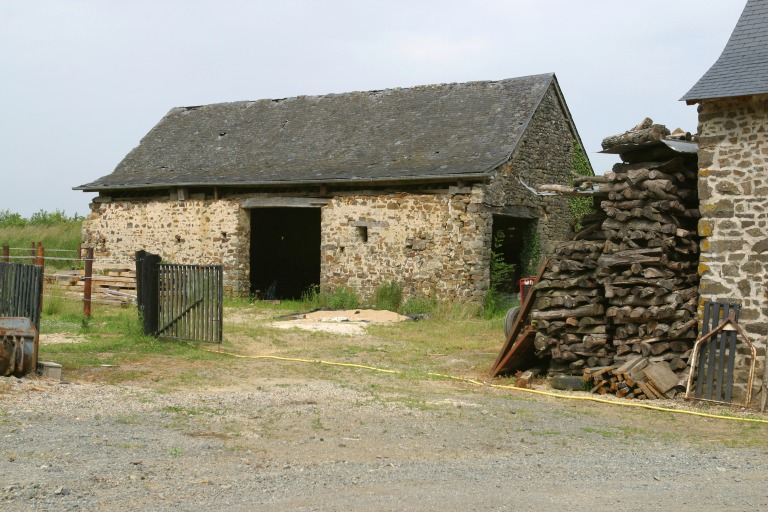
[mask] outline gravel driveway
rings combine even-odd
[[[413,396],[321,381],[251,380],[247,388],[162,393],[138,387],[66,383],[12,378],[0,381],[0,424],[4,433],[0,463],[0,510],[19,510],[227,510],[325,510],[610,510],[768,510],[767,461],[768,425],[741,423],[525,395],[513,391],[473,388],[440,381],[423,383]]]

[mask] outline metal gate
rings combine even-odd
[[[38,265],[4,262],[0,262],[0,317],[20,317],[29,318],[39,332],[43,287],[43,267]]]
[[[137,294],[139,307],[144,316],[144,334],[160,337],[204,342],[221,343],[223,330],[223,273],[221,265],[189,265],[160,263],[160,257],[139,250],[136,255],[137,273]]]

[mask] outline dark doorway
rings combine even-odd
[[[251,293],[261,299],[300,299],[303,292],[320,283],[320,208],[289,208],[254,208],[251,213],[250,281]]]
[[[522,273],[527,262],[523,260],[526,256],[525,243],[534,225],[534,220],[494,215],[493,220],[492,243],[492,257],[496,262],[495,266],[499,267],[500,262],[506,265],[512,265],[513,269],[507,273],[509,278],[495,284],[496,291],[508,294],[515,294],[519,292],[518,281],[523,277]],[[492,262],[492,273],[494,266]]]

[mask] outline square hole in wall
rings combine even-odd
[[[356,228],[358,236],[358,238],[361,242],[366,243],[368,240],[368,227],[366,226],[357,226]]]

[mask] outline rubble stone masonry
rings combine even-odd
[[[768,95],[702,101],[699,107],[699,191],[701,214],[698,233],[701,237],[701,253],[699,271],[701,300],[715,300],[742,304],[739,322],[745,329],[758,351],[757,377],[762,376],[768,328]],[[744,354],[736,365],[745,369]]]
[[[534,222],[544,254],[570,235],[568,201],[561,197],[541,197],[531,193],[520,184],[519,177],[532,186],[548,183],[570,183],[574,146],[574,135],[555,89],[550,87],[510,159],[499,167],[485,183],[456,183],[399,192],[360,189],[337,193],[321,210],[321,286],[330,289],[343,285],[353,288],[365,299],[370,298],[381,284],[393,282],[403,285],[405,296],[422,295],[442,300],[460,299],[480,303],[489,288],[493,214]],[[252,197],[272,197],[269,193],[256,192],[230,196],[214,200],[202,194],[189,194],[192,199],[179,201],[166,196],[138,198],[127,200],[97,198],[83,227],[83,245],[94,247],[98,256],[116,262],[132,263],[136,250],[143,249],[174,263],[223,264],[226,291],[233,294],[248,294],[250,289],[250,210],[241,206],[243,200]],[[297,189],[296,196],[306,196],[310,191]]]
[[[83,224],[83,241],[85,246],[94,247],[96,258],[113,263],[133,264],[136,250],[142,249],[160,255],[163,260],[173,263],[188,264],[223,264],[225,293],[247,293],[249,289],[248,265],[250,220],[247,210],[241,209],[238,201],[218,200],[191,200],[183,201],[159,199],[148,201],[120,201],[104,203],[93,203],[91,213]]]
[[[459,193],[359,195],[335,197],[322,211],[321,283],[329,288],[344,285],[360,291],[363,298],[369,298],[380,284],[392,282],[402,285],[406,296],[420,295],[443,299],[465,299],[480,302],[489,286],[490,243],[492,231],[492,218],[482,207],[482,193],[478,187],[464,187]]]

